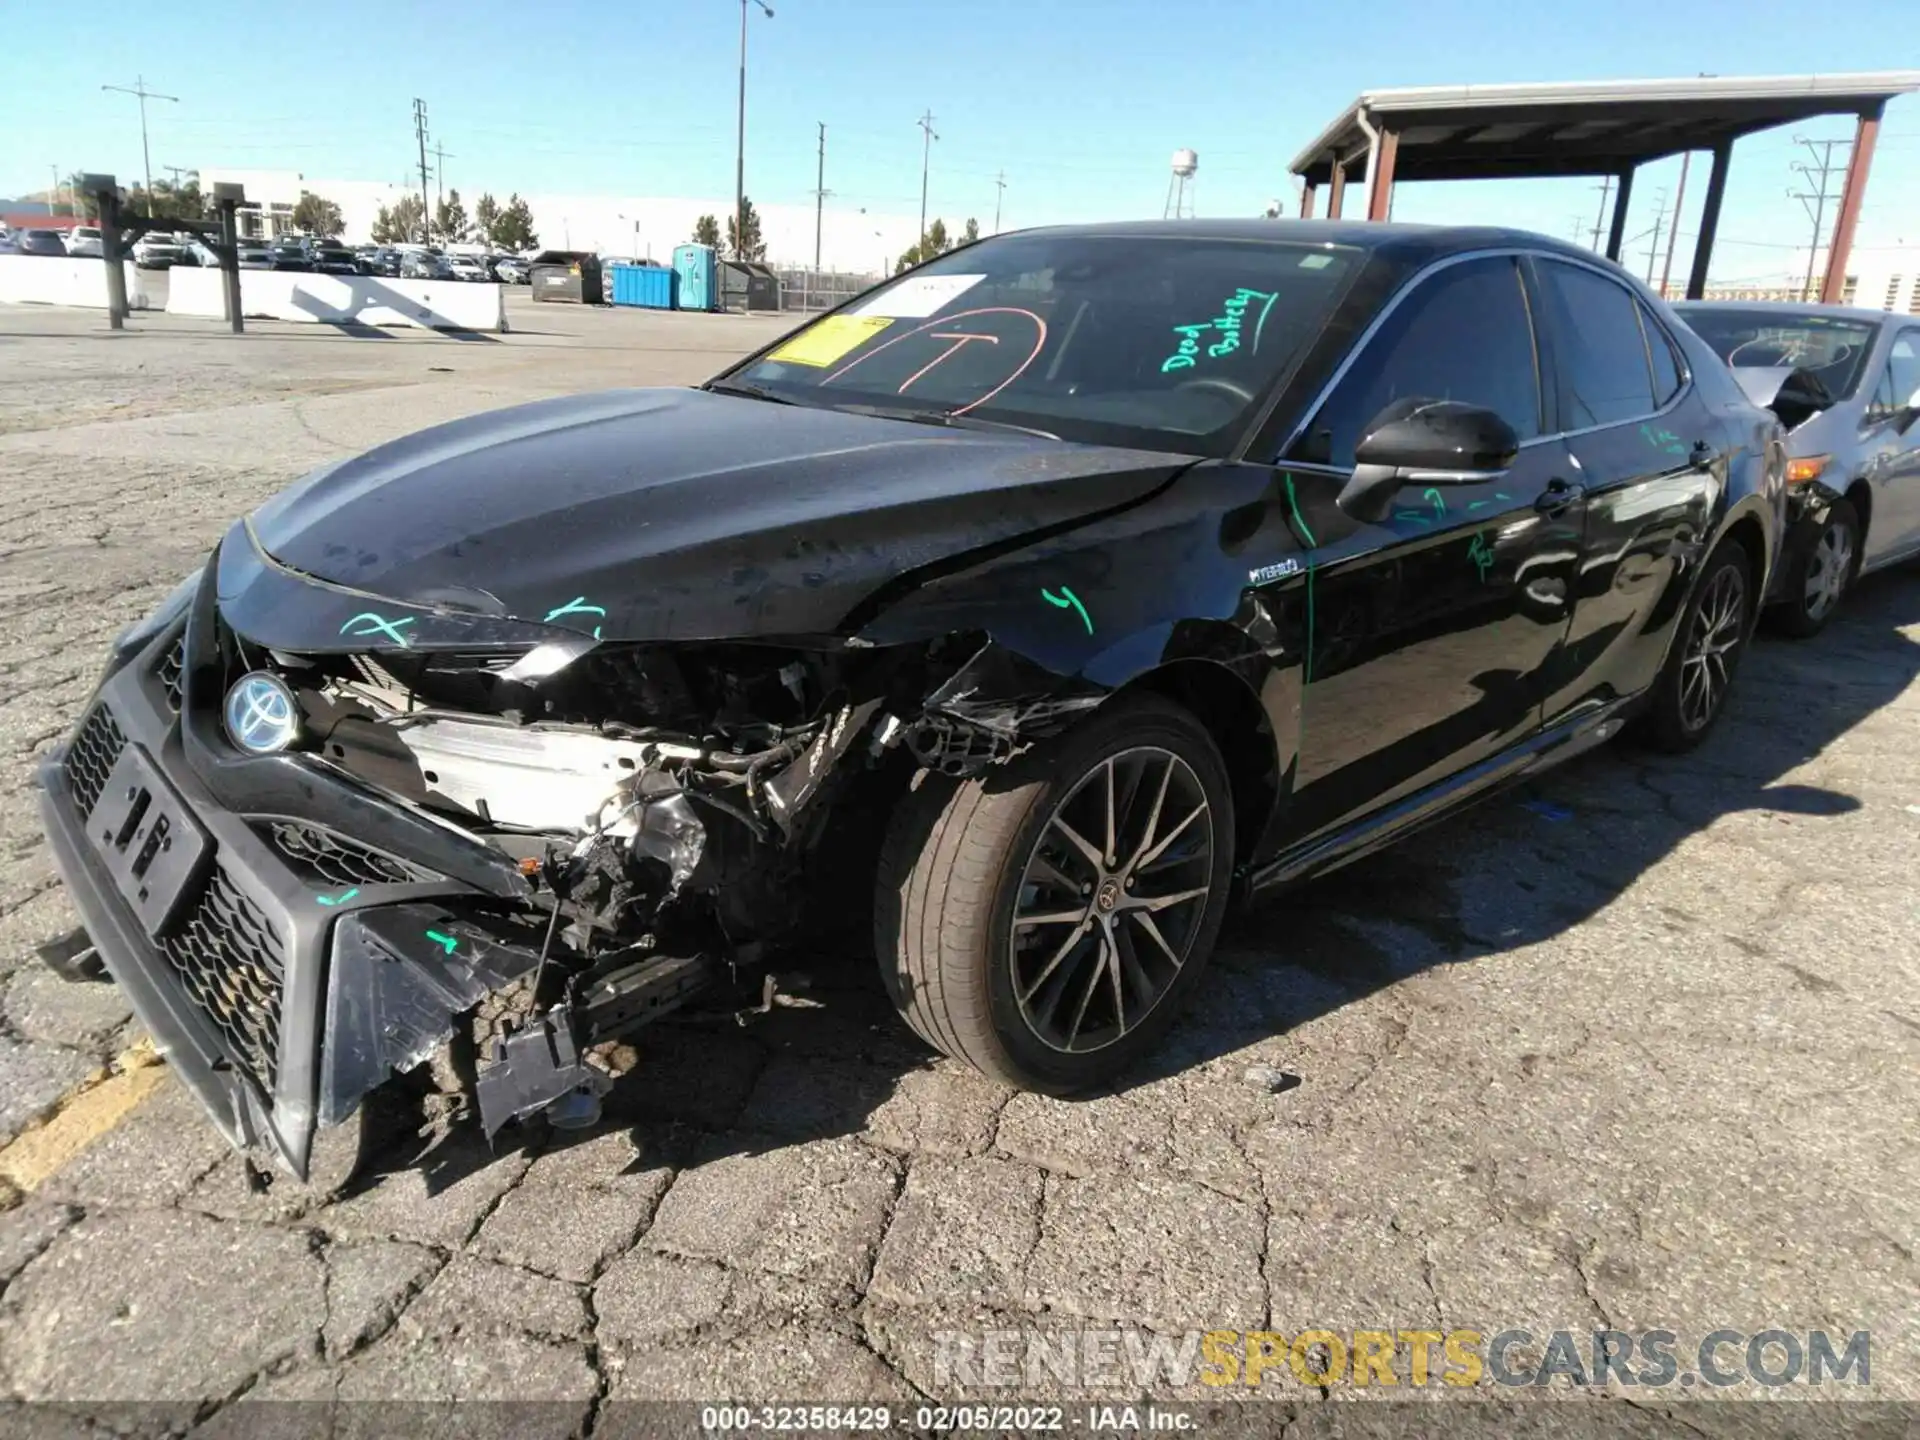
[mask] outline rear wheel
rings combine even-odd
[[[1805,552],[1786,584],[1788,598],[1778,606],[1776,614],[1781,631],[1798,638],[1809,638],[1824,629],[1853,581],[1861,548],[1861,533],[1858,514],[1848,500],[1833,501],[1821,533]]]
[[[1639,728],[1642,738],[1653,747],[1675,753],[1692,749],[1705,738],[1721,714],[1751,629],[1751,569],[1743,546],[1728,538],[1712,553],[1680,619],[1673,647],[1655,686]]]
[[[1065,1093],[1105,1083],[1154,1047],[1194,989],[1216,939],[1227,899],[1233,834],[1232,801],[1225,769],[1211,738],[1190,714],[1158,696],[1138,696],[1111,703],[1082,727],[983,775],[955,783],[929,775],[895,817],[882,859],[875,938],[885,979],[902,1016],[930,1044],[996,1078],[1024,1088]]]

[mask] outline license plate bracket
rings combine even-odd
[[[123,748],[86,822],[88,839],[149,936],[157,939],[187,899],[196,893],[213,851],[213,840],[167,783],[141,747],[131,742]]]

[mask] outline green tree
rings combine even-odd
[[[374,222],[372,236],[375,243],[390,244],[418,242],[426,238],[422,229],[423,206],[419,198],[410,192],[402,195],[391,207],[381,206]]]
[[[335,203],[303,189],[291,215],[293,226],[297,231],[316,236],[334,236],[339,234],[344,224],[341,208]]]
[[[92,192],[84,188],[82,172],[74,172],[66,176],[59,188],[60,197],[63,202],[58,211],[63,214],[76,214],[81,219],[90,223],[98,223],[99,213],[96,198]]]
[[[975,218],[970,217],[966,222],[965,228],[960,243],[970,244],[978,241],[980,237],[978,223]]]
[[[721,237],[717,218],[712,214],[703,214],[697,220],[693,230],[692,243],[711,247],[718,249]]]
[[[908,249],[900,258],[895,267],[895,273],[900,273],[944,253],[951,248],[953,243],[949,237],[943,220],[936,218],[916,245]]]
[[[437,205],[433,225],[434,238],[443,243],[464,242],[469,236],[470,224],[457,189],[450,189]]]
[[[475,205],[473,215],[473,227],[477,238],[490,244],[495,243],[494,234],[499,218],[500,206],[489,193],[483,193]]]
[[[736,260],[757,261],[764,260],[766,251],[760,220],[750,198],[742,197],[738,219],[741,234],[736,235],[736,217],[730,216],[726,223],[727,247],[730,254]]]
[[[195,173],[191,178],[177,184],[167,181],[156,182],[153,188],[151,209],[153,218],[160,220],[199,220],[211,218],[211,209],[199,187],[198,177]],[[142,185],[134,185],[127,192],[122,202],[122,215],[145,217],[149,211],[149,195]]]
[[[530,205],[516,193],[511,195],[507,204],[501,209],[488,237],[493,244],[503,249],[518,253],[538,249],[539,241],[533,226]]]

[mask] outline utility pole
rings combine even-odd
[[[934,118],[929,109],[917,123],[923,131],[923,166],[919,237],[916,242],[916,249],[920,246],[927,234],[926,212],[927,208],[928,178],[930,159],[930,144],[939,138],[932,128]],[[922,260],[929,258],[923,255]]]
[[[1654,269],[1666,215],[1667,192],[1663,189],[1659,194],[1656,218],[1650,234],[1649,248],[1647,260],[1646,281],[1651,286],[1653,279]]]
[[[1600,248],[1600,239],[1601,231],[1606,219],[1608,202],[1611,195],[1613,177],[1610,175],[1605,178],[1601,187],[1601,196],[1599,208],[1592,230],[1590,248],[1597,253]]]
[[[179,104],[178,98],[149,91],[144,87],[144,76],[137,76],[135,87],[103,85],[101,90],[136,95],[139,100],[148,218],[153,217],[153,196],[146,111],[146,101],[151,98]]]
[[[740,0],[741,10],[739,53],[738,116],[736,167],[736,203],[734,245],[736,259],[746,259],[745,248],[746,241],[745,224],[746,200],[744,186],[744,144],[746,93],[746,71],[749,0]],[[752,0],[769,20],[776,13],[765,0]]]
[[[161,168],[169,173],[173,187],[177,190],[180,186],[182,175],[197,174],[198,172],[189,167],[177,167],[164,164]]]
[[[423,99],[415,97],[414,102],[414,119],[418,149],[418,161],[422,215],[422,244],[429,244],[431,235],[427,193],[427,178],[428,170],[426,156],[428,117],[426,104]]]
[[[1002,203],[1006,186],[1004,178],[1004,169],[998,173],[995,183],[997,191],[993,234],[999,234],[1001,222]]]
[[[50,219],[54,217],[61,187],[59,165],[55,163],[50,165],[52,184],[48,192],[48,214]]]
[[[1663,266],[1659,290],[1662,299],[1666,299],[1674,254],[1678,228],[1683,206],[1686,186],[1690,165],[1691,151],[1683,154],[1683,162],[1676,193],[1672,224],[1669,229],[1666,254]]]
[[[433,150],[436,160],[434,171],[436,194],[436,202],[442,202],[444,198],[444,161],[448,156],[444,149],[443,144],[436,141]]]
[[[1833,162],[1833,149],[1849,143],[1836,140],[1813,141],[1796,135],[1795,142],[1807,148],[1809,155],[1818,155],[1818,165],[1795,161],[1791,168],[1817,189],[1810,192],[1789,192],[1790,196],[1800,201],[1810,217],[1813,228],[1802,295],[1803,301],[1811,298],[1813,291],[1813,274],[1820,244],[1825,208],[1828,197],[1828,182],[1833,175],[1843,173],[1846,167]]]
[[[824,122],[818,122],[818,152],[816,194],[816,244],[814,269],[817,273],[821,269],[822,257],[822,235],[824,200],[829,193],[824,185],[824,165],[826,142],[826,127]]]

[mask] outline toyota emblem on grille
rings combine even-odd
[[[299,716],[293,693],[283,681],[271,673],[256,671],[242,676],[227,693],[224,709],[225,727],[234,744],[251,754],[265,755],[283,751],[299,737]]]

